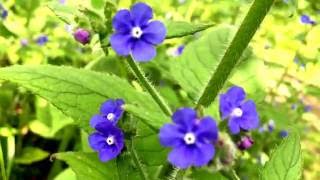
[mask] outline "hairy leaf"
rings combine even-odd
[[[270,180],[268,179],[277,180],[291,180],[300,179],[302,172],[302,155],[300,143],[300,138],[298,133],[294,131],[290,131],[289,136],[283,140],[281,144],[277,147],[271,156],[271,159],[267,162],[262,171],[260,177],[261,180]]]
[[[215,24],[191,24],[187,22],[179,21],[167,21],[166,24],[167,32],[166,39],[181,37],[189,35],[192,35],[196,33],[207,29],[213,26]]]
[[[0,69],[0,78],[14,82],[28,89],[47,100],[67,115],[73,118],[78,125],[90,133],[89,120],[91,116],[98,113],[100,104],[110,98],[123,98],[130,107],[128,111],[145,120],[145,122],[158,129],[164,123],[170,120],[164,115],[159,107],[148,94],[136,91],[129,83],[119,77],[95,72],[87,70],[79,69],[68,67],[60,67],[45,65],[42,66],[14,66]]]

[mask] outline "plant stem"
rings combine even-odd
[[[1,141],[0,143],[0,163],[1,175],[3,180],[7,180],[5,167],[3,154]]]
[[[132,70],[137,78],[140,82],[141,84],[149,93],[159,106],[166,115],[171,116],[172,113],[171,110],[168,105],[164,100],[157,90],[156,90],[154,86],[152,86],[148,79],[145,76],[142,70],[139,66],[133,59],[134,58],[127,58],[127,62],[129,66]]]
[[[256,31],[273,4],[274,0],[255,0],[246,16],[236,34],[227,50],[224,55],[218,67],[214,73],[211,77],[208,83],[199,99],[197,103],[197,108],[201,106],[205,106],[206,107],[210,105],[214,100],[220,90],[223,86],[231,72],[238,62],[244,50],[245,50]]]
[[[134,163],[136,165],[139,172],[140,176],[143,180],[148,180],[150,179],[148,174],[143,166],[140,161],[138,155],[133,146],[133,142],[132,138],[128,144],[127,142],[127,147],[130,153]]]

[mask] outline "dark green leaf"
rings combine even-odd
[[[265,164],[264,168],[261,173],[260,178],[262,180],[291,180],[300,179],[302,172],[302,154],[300,142],[300,138],[298,132],[292,130],[289,132],[289,136],[282,141],[282,142],[275,150],[272,154],[270,160]]]

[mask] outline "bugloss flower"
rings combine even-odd
[[[110,122],[106,121],[107,122],[100,123],[95,126],[96,131],[92,134],[89,137],[89,144],[91,148],[98,152],[99,156],[99,159],[104,162],[108,161],[115,158],[116,157],[120,154],[124,146],[124,137],[122,132],[119,128],[115,126]]]
[[[155,57],[156,53],[155,45],[162,43],[165,38],[166,34],[166,29],[163,23],[159,21],[150,21],[153,17],[153,13],[152,8],[144,3],[135,3],[130,10],[124,9],[117,12],[112,21],[113,28],[115,29],[115,33],[111,36],[110,41],[111,46],[115,51],[118,54],[122,56],[128,56],[130,53],[135,61],[148,61]]]
[[[288,134],[289,134],[287,130],[282,130],[279,132],[279,136],[282,138],[284,138],[288,136]]]
[[[118,121],[122,116],[124,111],[122,106],[124,105],[124,101],[121,99],[109,99],[102,104],[100,108],[100,114],[95,115],[91,118],[90,122],[90,126],[94,129],[96,125],[100,123],[107,122],[111,122],[111,124],[116,125]]]
[[[220,94],[220,110],[222,118],[223,119],[229,119],[228,124],[228,126],[232,134],[236,134],[240,132],[240,130],[244,130],[246,131],[257,128],[259,125],[259,119],[255,104],[252,100],[249,100],[245,101],[246,95],[244,91],[241,87],[236,86],[232,86],[225,94]]]
[[[217,140],[218,136],[218,129],[215,121],[210,117],[198,118],[195,110],[188,108],[181,108],[174,113],[172,117],[173,124],[165,124],[160,130],[159,139],[160,137],[160,143],[164,146],[173,148],[168,157],[169,162],[176,166],[180,168],[186,168],[192,166],[202,166],[207,164],[213,157],[215,153],[215,149],[213,143]]]
[[[46,35],[43,35],[39,36],[36,40],[37,44],[41,46],[46,44],[48,41],[48,37]]]
[[[89,43],[91,39],[90,32],[82,28],[79,28],[75,31],[74,36],[75,40],[79,42],[84,45]]]
[[[309,24],[313,25],[316,23],[313,19],[312,21],[311,18],[307,15],[301,15],[300,20],[303,24]]]

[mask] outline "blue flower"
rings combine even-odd
[[[94,129],[96,125],[100,123],[106,122],[110,122],[114,125],[116,125],[119,120],[122,116],[124,111],[123,109],[124,101],[121,99],[109,99],[102,104],[100,108],[100,114],[97,114],[92,117],[90,121],[90,126]]]
[[[285,130],[281,130],[279,133],[279,135],[282,139],[283,138],[287,137],[289,133],[287,133],[289,132]]]
[[[249,100],[245,101],[246,95],[243,89],[243,88],[237,86],[233,86],[224,94],[220,94],[220,110],[222,119],[229,119],[228,124],[228,126],[232,134],[236,134],[240,132],[240,130],[244,130],[247,131],[253,129],[258,128],[259,124],[259,119],[255,104],[252,100]]]
[[[163,146],[173,148],[168,157],[168,161],[174,165],[180,168],[187,168],[191,166],[202,166],[208,164],[210,160],[214,157],[215,149],[213,143],[217,142],[218,134],[218,129],[215,121],[209,116],[201,118],[197,117],[196,111],[190,108],[181,108],[176,111],[172,116],[173,124],[165,124],[160,130],[159,136],[160,142]]]
[[[240,141],[237,143],[237,147],[241,150],[245,150],[250,148],[254,143],[253,139],[249,136],[245,136],[243,137],[242,137]]]
[[[268,128],[269,132],[272,132],[273,131],[275,127],[275,123],[274,120],[270,119],[272,120],[269,120],[268,124]]]
[[[309,24],[313,25],[316,23],[313,19],[312,21],[311,18],[307,15],[301,15],[300,20],[303,24]]]
[[[124,136],[122,132],[119,128],[115,126],[111,123],[106,121],[107,122],[97,124],[95,127],[96,131],[89,136],[88,139],[90,147],[96,151],[99,155],[99,159],[103,162],[109,161],[109,160],[113,159],[119,155],[124,146]]]
[[[185,46],[183,45],[182,45],[178,46],[178,48],[176,50],[176,55],[179,56],[183,53]]]
[[[43,35],[39,36],[36,40],[37,44],[41,46],[46,44],[48,41],[48,37],[46,35]]]
[[[122,56],[128,56],[130,53],[134,60],[139,61],[149,61],[155,57],[156,53],[155,45],[162,43],[165,38],[166,34],[166,29],[163,23],[159,21],[150,21],[153,17],[153,12],[151,8],[144,3],[137,3],[132,6],[130,11],[126,9],[121,10],[117,12],[112,21],[113,28],[115,29],[115,33],[111,36],[110,41],[111,46],[115,51],[118,54]]]

